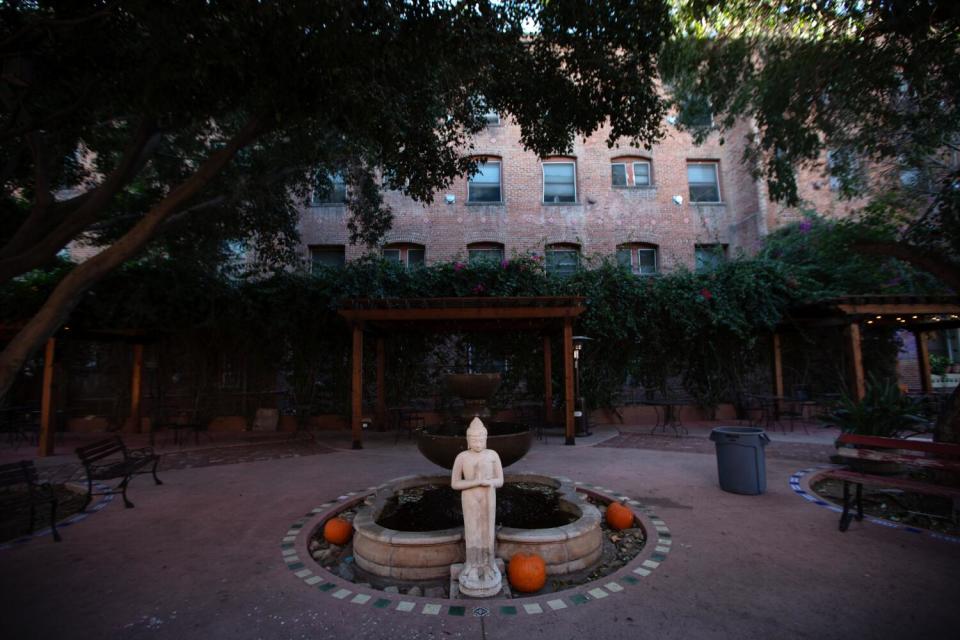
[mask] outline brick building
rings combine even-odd
[[[576,141],[569,155],[542,158],[521,148],[518,126],[491,113],[490,125],[473,140],[474,156],[484,159],[476,176],[457,180],[426,207],[392,191],[384,196],[394,213],[394,224],[380,249],[385,257],[409,263],[445,261],[473,256],[504,257],[524,252],[546,253],[548,268],[567,269],[577,260],[600,255],[616,256],[641,274],[669,271],[682,264],[692,269],[701,262],[742,249],[749,253],[776,221],[764,188],[741,162],[747,125],[730,134],[723,145],[715,133],[702,145],[694,145],[691,136],[668,125],[668,136],[651,150],[624,145],[608,149],[606,129]],[[366,254],[366,247],[349,245],[344,189],[339,185],[322,201],[314,200],[303,208],[300,224],[304,258],[320,264],[337,264]]]

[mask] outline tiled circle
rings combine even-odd
[[[651,509],[619,492],[582,482],[575,482],[577,490],[587,495],[606,501],[626,500],[647,532],[647,544],[639,554],[618,570],[593,582],[550,594],[520,599],[492,599],[480,601],[429,598],[390,593],[363,587],[342,579],[317,565],[309,555],[308,546],[311,535],[326,519],[363,501],[371,493],[386,487],[388,483],[345,494],[310,511],[291,525],[281,541],[281,557],[293,575],[324,596],[332,597],[345,603],[407,614],[434,616],[506,616],[538,615],[546,612],[567,610],[618,595],[637,588],[666,560],[672,548],[672,536],[664,521],[654,514]]]
[[[838,514],[843,513],[842,505],[837,505],[821,498],[811,490],[811,485],[823,471],[842,467],[834,465],[821,465],[800,470],[793,474],[789,480],[790,487],[793,492],[808,501],[816,505],[830,510]],[[897,523],[887,520],[870,516],[865,514],[863,520],[864,521],[890,529],[901,530],[908,533],[924,535],[938,540],[955,543],[960,543],[960,537],[950,535]]]
[[[98,496],[99,500],[91,507],[83,511],[74,514],[68,518],[57,523],[57,527],[58,531],[69,527],[87,518],[91,515],[102,510],[113,500],[113,494],[109,493],[104,495]],[[33,532],[32,534],[21,537],[0,545],[0,551],[20,546],[29,542],[37,538],[52,535],[52,529],[49,527]],[[102,492],[109,491],[110,488],[100,483],[94,483],[94,487],[97,491]]]

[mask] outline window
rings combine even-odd
[[[546,269],[548,274],[563,277],[568,277],[576,272],[579,267],[579,248],[574,245],[554,245],[546,248]]]
[[[721,203],[718,175],[718,164],[714,162],[689,162],[687,167],[690,201],[694,203]]]
[[[617,250],[617,259],[619,263],[625,267],[629,268],[631,272],[637,275],[654,275],[658,273],[658,264],[657,247],[653,245],[637,244],[632,245],[622,245]]]
[[[498,126],[502,123],[498,112],[491,110],[486,112],[483,116],[487,126]]]
[[[840,192],[844,197],[859,194],[866,186],[866,179],[858,158],[853,150],[846,148],[838,149],[828,150],[827,157],[827,164],[829,175],[830,190]]]
[[[341,174],[337,173],[328,176],[329,184],[323,184],[323,181],[318,178],[318,184],[313,194],[311,204],[315,206],[337,204],[343,204],[347,201],[345,181]]]
[[[713,126],[713,120],[712,107],[709,101],[706,97],[698,95],[685,95],[679,101],[679,120],[682,125],[686,127],[700,129],[708,128]]]
[[[345,263],[345,248],[341,245],[331,245],[327,246],[312,246],[309,248],[311,261],[311,272],[315,274],[321,270],[330,268],[335,269],[340,269],[344,267]]]
[[[576,171],[574,162],[543,162],[543,203],[576,203]]]
[[[504,257],[504,250],[503,245],[496,243],[475,243],[468,246],[468,255],[470,263],[475,263],[487,261],[492,262],[497,264],[501,263]]]
[[[611,163],[612,186],[617,187],[642,187],[651,185],[651,173],[649,161],[618,161]]]
[[[722,244],[695,245],[695,267],[697,271],[712,271],[716,269],[726,260],[727,246]]]
[[[383,252],[384,259],[390,262],[394,262],[400,264],[409,269],[421,266],[425,263],[425,249],[422,245],[410,244],[392,244],[384,247]]]
[[[488,160],[477,164],[477,173],[468,179],[468,195],[467,202],[472,203],[501,203],[501,162]]]

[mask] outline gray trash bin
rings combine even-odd
[[[746,427],[719,427],[712,430],[710,439],[715,442],[720,486],[725,491],[739,494],[752,495],[763,494],[766,489],[765,456],[764,448],[770,439],[763,429]]]

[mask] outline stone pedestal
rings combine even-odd
[[[506,575],[505,566],[503,559],[496,558],[496,566],[500,573],[504,578],[501,582],[501,589],[496,593],[481,597],[468,595],[461,592],[459,581],[459,577],[464,565],[463,563],[455,563],[450,566],[450,599],[462,600],[463,599],[482,599],[494,597],[505,598],[513,598]]]

